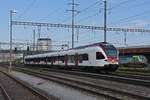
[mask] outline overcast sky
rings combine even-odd
[[[71,0],[0,0],[0,13],[1,11],[0,18],[0,42],[9,42],[9,22],[9,18],[10,10],[16,9],[18,12],[17,14],[13,14],[13,20],[22,21],[40,22],[59,24],[57,23],[64,24],[71,24],[71,12],[67,12],[66,10],[71,10],[71,5],[67,5],[73,1]],[[150,29],[150,11],[149,7],[150,3],[150,0],[107,0],[107,23],[108,27],[136,28],[149,29]],[[75,0],[75,3],[80,4],[74,8],[79,11],[81,12],[79,14],[75,16],[75,24],[78,25],[84,25],[103,26],[103,21],[104,21],[103,17],[104,13],[103,8],[104,8],[103,4],[103,0]],[[71,47],[71,29],[60,28],[42,27],[41,28],[41,37],[46,38],[44,37],[48,37],[53,40],[53,44],[58,44],[67,43],[64,41],[69,41]],[[79,37],[78,42],[75,43],[75,46],[93,43],[97,42],[101,42],[104,40],[103,35],[103,31],[99,31],[91,30],[80,29],[79,31],[75,30],[75,40],[77,40],[77,33],[79,33]],[[35,29],[36,31],[36,38],[38,37],[37,30],[37,27],[25,26],[13,26],[13,36],[14,42],[24,42],[28,41],[32,42],[33,34],[33,29]],[[150,45],[150,33],[127,33],[127,44],[130,45]],[[124,33],[122,32],[107,32],[107,41],[110,42],[116,46],[123,46],[124,42]]]

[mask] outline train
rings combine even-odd
[[[84,70],[93,69],[97,71],[113,72],[116,71],[119,66],[118,61],[119,53],[117,49],[111,44],[107,42],[98,42],[100,43],[89,44],[91,45],[80,46],[72,49],[64,50],[57,51],[53,52],[46,53],[34,55],[25,56],[24,59],[24,64],[27,65],[32,65],[30,66],[36,65],[52,67],[54,66],[60,68],[61,68],[82,69]]]
[[[120,66],[125,67],[147,67],[148,65],[147,58],[143,55],[134,55],[130,56],[119,56],[119,61],[118,61]]]

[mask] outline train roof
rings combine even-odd
[[[106,42],[97,42],[99,43],[94,43],[89,45],[81,46],[74,48],[75,49],[82,49],[88,47],[100,45],[102,46],[107,45],[112,45],[110,43]]]
[[[112,45],[110,43],[106,42],[97,42],[99,43],[95,43],[88,45],[76,47],[72,49],[64,50],[56,51],[42,54],[32,55],[27,56],[24,58],[28,58],[41,57],[45,57],[49,54],[54,54],[54,55],[58,53],[59,52],[64,52],[70,50],[83,49],[89,47],[100,45],[103,46],[108,45]]]

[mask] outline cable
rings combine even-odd
[[[118,23],[121,22],[127,22],[132,19],[133,18],[139,17],[140,16],[144,16],[142,15],[150,13],[150,9],[149,11],[141,12],[143,13],[138,14],[128,17],[120,19],[116,22],[111,23],[113,24],[113,25]],[[138,5],[138,8],[141,4],[137,4],[134,6],[137,7]],[[144,2],[143,4],[142,2],[142,6],[143,5],[148,2]],[[126,21],[127,19],[128,21]],[[127,1],[128,1],[129,0],[127,0]],[[132,7],[133,7],[133,6],[132,5]]]
[[[98,1],[94,3],[80,11],[80,13],[77,13],[75,16],[87,11],[89,9],[99,3],[99,1]]]
[[[42,18],[38,20],[43,20],[49,17],[49,16],[53,16],[54,14],[58,13],[58,11],[62,8],[59,8],[51,12],[46,16],[43,18]]]
[[[132,16],[120,19],[116,22],[110,24],[114,24],[123,22],[132,18],[133,18],[145,15],[146,14],[150,13],[150,10],[143,12]]]
[[[123,4],[130,2],[128,1],[133,2],[134,1],[135,2],[137,0],[127,0],[125,1],[124,1],[110,8],[111,10],[116,8],[122,5]],[[150,4],[146,2],[148,1],[145,2],[141,4],[136,4],[131,6],[132,8],[135,7],[139,7],[140,5],[144,5],[145,3]],[[126,7],[127,7],[127,6],[126,5]]]
[[[110,8],[111,10],[116,8],[124,4],[129,2],[130,1],[135,1],[133,0],[128,0],[121,2]]]
[[[99,1],[98,1],[96,2],[95,2],[89,6],[80,11],[79,13],[75,14],[75,16],[79,15],[84,12],[85,12],[92,7],[99,3]],[[65,20],[62,21],[65,22],[71,17],[67,17]]]
[[[62,7],[59,8],[52,11],[48,14],[46,14],[48,15],[43,18],[42,18],[38,20],[43,20],[51,16],[52,16],[57,13],[61,10],[62,10]],[[68,0],[63,1],[66,2]]]
[[[24,11],[20,14],[19,18],[23,17],[23,14],[27,13],[27,11],[29,11],[33,6],[36,2],[38,0],[34,0],[31,2],[32,3],[28,5],[26,9],[24,9]]]
[[[78,20],[78,22],[81,22],[86,20],[95,16],[97,16],[102,12],[98,12],[96,13],[92,14],[94,15],[87,16]]]

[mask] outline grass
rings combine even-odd
[[[0,71],[8,72],[8,69],[4,67],[0,66]]]
[[[150,72],[150,68],[148,67],[140,67],[142,68],[138,67],[118,67],[120,68],[116,71],[127,71],[140,72]]]

